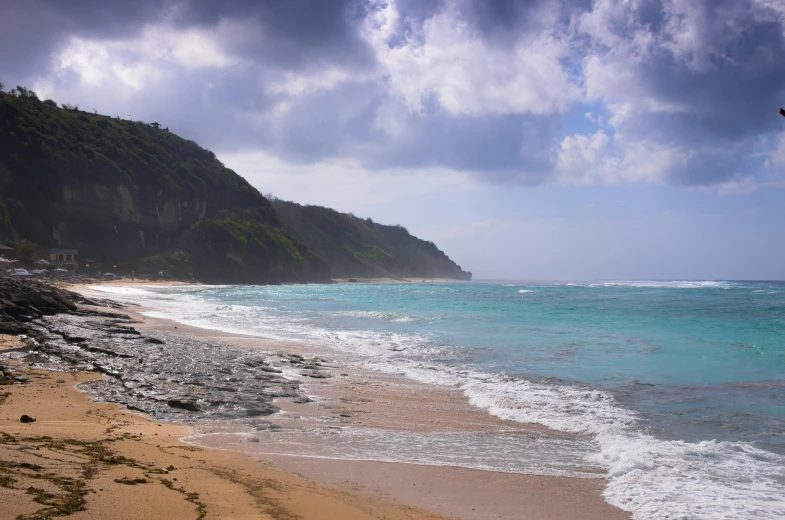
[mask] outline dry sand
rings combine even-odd
[[[32,384],[10,386],[12,394],[0,408],[0,430],[17,436],[32,430],[39,434],[100,441],[120,455],[140,461],[139,467],[124,464],[113,466],[85,485],[92,490],[85,498],[87,510],[77,514],[87,518],[151,518],[131,507],[142,493],[168,512],[160,518],[197,518],[202,503],[208,518],[359,518],[440,518],[436,513],[469,520],[498,519],[577,520],[628,519],[630,515],[606,503],[601,495],[605,483],[603,478],[588,479],[499,473],[463,468],[368,461],[349,461],[309,457],[229,452],[242,446],[207,437],[202,444],[222,449],[196,448],[178,441],[190,432],[185,426],[153,423],[116,405],[91,403],[72,386],[77,382],[97,377],[91,374],[36,374]],[[345,424],[416,431],[447,430],[544,429],[537,425],[523,425],[494,418],[468,404],[460,392],[422,385],[400,378],[353,370],[352,374],[326,381],[314,381],[306,391],[322,398],[314,405],[275,404],[300,414],[343,413]],[[201,329],[166,320],[142,316],[142,308],[124,309],[136,319],[140,330],[162,330],[250,347],[299,353],[314,352],[304,344],[275,342],[261,338]],[[18,423],[20,413],[30,413],[28,403],[36,403],[32,414],[41,418],[29,426]],[[9,500],[18,506],[34,504],[30,495],[15,491]],[[147,479],[147,484],[129,485],[114,482],[122,477]],[[146,468],[163,468],[171,465],[178,468],[167,475],[146,472]],[[138,516],[106,516],[104,507],[117,511]],[[173,491],[161,480],[177,477]],[[66,378],[67,384],[52,383],[57,378]],[[189,494],[196,492],[200,498],[189,501]],[[81,292],[90,291],[85,287],[70,287]],[[25,449],[24,456],[28,457],[34,452]]]
[[[0,518],[45,518],[69,515],[76,519],[188,519],[205,518],[246,519],[409,519],[436,520],[443,517],[398,503],[375,494],[320,485],[295,475],[274,469],[240,453],[199,448],[182,443],[178,439],[189,434],[187,426],[152,422],[115,404],[92,402],[75,387],[79,383],[98,378],[95,374],[46,372],[27,368],[23,373],[29,383],[0,385]],[[14,338],[0,336],[0,348],[19,347]],[[27,424],[19,422],[23,413],[35,417],[35,422]]]

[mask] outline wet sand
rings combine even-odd
[[[351,491],[392,498],[405,504],[464,519],[504,518],[509,519],[630,519],[629,514],[606,503],[601,495],[605,482],[601,475],[591,478],[560,477],[496,472],[447,466],[431,466],[388,462],[348,460],[264,453],[264,443],[246,443],[239,436],[215,434],[202,437],[192,437],[189,441],[217,449],[242,451],[265,463],[288,472],[293,472],[318,482]],[[542,432],[559,436],[541,425],[525,425],[492,417],[483,410],[470,406],[460,391],[417,383],[404,378],[334,365],[333,378],[301,381],[301,389],[316,398],[315,403],[297,404],[283,400],[275,403],[291,416],[307,417],[329,415],[341,424],[401,431]],[[193,327],[168,320],[143,316],[144,307],[129,307],[123,310],[136,319],[139,330],[162,331],[214,341],[226,342],[249,348],[330,357],[330,352],[306,343],[284,342]],[[221,431],[221,425],[196,425],[197,432]],[[96,296],[83,286],[70,289]],[[238,429],[234,425],[226,431]]]

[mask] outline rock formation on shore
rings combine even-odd
[[[0,278],[0,333],[23,335],[27,348],[13,354],[34,367],[102,373],[105,378],[83,386],[101,400],[121,403],[132,409],[149,413],[155,418],[179,421],[203,419],[240,420],[245,424],[263,428],[270,426],[263,418],[279,410],[272,403],[273,398],[286,397],[304,403],[308,399],[298,393],[298,381],[282,377],[280,366],[297,371],[304,377],[317,378],[330,377],[324,369],[324,360],[241,347],[175,334],[162,333],[142,334],[133,327],[134,322],[128,315],[100,308],[96,305],[117,305],[108,301],[95,302],[74,293],[29,280],[21,281]],[[0,359],[0,374],[4,379],[13,377]]]

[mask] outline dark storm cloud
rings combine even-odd
[[[366,44],[357,34],[357,24],[366,14],[364,3],[358,0],[223,0],[1,0],[2,15],[0,19],[0,62],[4,74],[24,76],[42,70],[51,59],[52,54],[72,36],[103,40],[120,40],[137,35],[142,28],[151,24],[166,24],[178,28],[212,28],[224,20],[246,21],[255,29],[250,38],[239,42],[226,43],[228,52],[251,60],[296,68],[312,62],[333,62],[360,67],[372,65],[373,58]]]
[[[600,84],[586,106],[604,116],[606,134],[623,133],[627,142],[644,141],[675,149],[687,158],[659,177],[678,185],[712,185],[732,179],[746,164],[757,139],[782,127],[775,110],[785,102],[785,13],[752,0],[644,0],[628,3],[581,0],[399,0],[393,4],[401,18],[382,46],[367,37],[367,16],[386,5],[375,0],[146,0],[132,1],[82,0],[0,0],[0,80],[10,85],[46,78],[57,101],[89,103],[103,111],[161,122],[208,147],[231,151],[262,149],[293,162],[313,162],[332,157],[349,157],[374,170],[392,167],[442,167],[474,172],[491,182],[547,182],[558,177],[556,156],[562,139],[578,132],[588,136],[598,128],[571,127],[558,103],[549,111],[539,111],[511,102],[505,111],[496,98],[470,97],[478,106],[469,111],[450,109],[433,82],[466,85],[465,76],[429,78],[422,86],[422,103],[416,107],[397,89],[422,82],[423,70],[404,68],[404,81],[393,82],[396,69],[387,67],[385,52],[410,48],[415,51],[394,55],[393,64],[425,54],[438,57],[464,41],[451,41],[441,32],[428,41],[426,24],[447,13],[447,27],[467,27],[467,37],[491,49],[479,60],[499,60],[491,70],[515,70],[518,48],[544,39],[568,49],[557,59],[578,91],[587,86],[584,67],[592,58],[600,61],[612,77],[626,77],[624,85]],[[117,101],[111,83],[81,94],[78,74],[68,68],[49,75],[54,59],[73,36],[93,41],[135,41],[152,26],[174,31],[196,29],[214,33],[214,44],[233,64],[196,67],[174,64],[164,67],[165,83],[139,89]],[[145,58],[132,46],[113,51],[130,66]],[[560,87],[535,66],[534,79],[545,92]],[[606,123],[626,103],[632,107],[622,122]],[[570,114],[582,113],[580,98],[564,101]],[[611,142],[609,153],[623,157],[622,140]],[[473,80],[487,71],[481,67],[464,72]],[[655,43],[640,51],[641,34]],[[327,81],[325,74],[338,70],[340,79]],[[233,23],[231,31],[219,31],[224,23]],[[393,119],[394,130],[385,127],[385,119]],[[596,14],[592,25],[581,19]],[[466,68],[475,63],[466,55]]]
[[[667,110],[640,111],[623,124],[625,133],[688,149],[692,155],[686,166],[674,169],[668,177],[676,184],[707,185],[734,177],[751,152],[752,143],[746,142],[751,138],[781,128],[781,122],[775,117],[777,108],[785,99],[785,38],[783,32],[783,15],[757,3],[732,0],[677,2],[671,5],[656,1],[642,2],[635,14],[635,23],[609,23],[606,29],[628,42],[633,40],[635,31],[647,30],[659,45],[643,59],[630,59],[623,73],[633,72],[642,91],[660,104],[675,107]],[[677,28],[681,24],[689,24],[687,41],[681,41]],[[673,8],[686,7],[686,14]]]
[[[39,72],[47,67],[54,51],[70,36],[109,38],[124,38],[136,33],[141,25],[159,17],[163,11],[161,0],[117,1],[83,0],[64,1],[52,0],[1,0],[0,6],[0,69],[4,76],[23,76]]]
[[[338,88],[319,91],[298,100],[276,126],[276,136],[267,146],[272,149],[279,155],[291,161],[298,162],[318,161],[323,158],[351,154],[353,148],[363,143],[373,142],[379,138],[377,131],[373,127],[374,114],[384,91],[377,83],[350,82],[343,84]]]
[[[653,121],[662,136],[672,135],[678,125],[684,125],[684,136],[700,139],[710,136],[722,139],[739,139],[750,133],[771,128],[781,122],[771,116],[772,110],[782,98],[785,81],[785,39],[782,22],[764,14],[766,9],[756,10],[746,1],[690,2],[700,14],[694,37],[701,42],[692,55],[681,60],[671,52],[663,49],[641,63],[639,73],[646,90],[664,102],[677,104],[685,108],[683,114],[673,117],[669,127],[667,121]],[[642,12],[641,21],[651,25],[652,32],[664,41],[668,40],[663,23],[664,10],[658,2],[648,2]],[[626,37],[633,37],[626,28]],[[652,121],[641,121],[646,125]]]
[[[224,19],[249,20],[257,25],[257,31],[249,41],[228,47],[230,52],[249,59],[263,61],[290,68],[297,68],[310,62],[332,62],[353,66],[367,66],[373,63],[373,57],[366,43],[359,38],[357,27],[366,14],[364,4],[358,0],[335,0],[331,1],[309,0],[233,0],[218,2],[207,0],[195,0],[185,4],[174,19],[187,25],[196,22],[210,26]]]
[[[558,118],[547,116],[522,116],[516,115],[456,118],[442,112],[427,117],[415,116],[407,123],[407,131],[401,136],[387,140],[368,164],[378,167],[389,165],[400,167],[417,167],[421,166],[444,167],[465,171],[496,172],[495,176],[482,174],[481,178],[514,182],[536,183],[543,180],[552,166],[552,158],[548,152],[554,133],[553,129],[558,126]]]
[[[541,0],[498,0],[489,2],[481,0],[464,0],[460,4],[460,10],[467,21],[477,28],[484,37],[490,40],[498,40],[517,39],[534,30],[538,30],[543,22],[543,16],[547,13],[549,23],[567,23],[572,13],[588,6],[589,2],[582,2],[577,0],[571,4],[569,9],[560,9],[560,2],[552,2]]]

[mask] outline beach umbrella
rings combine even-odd
[[[0,256],[0,264],[9,264],[14,262],[11,260],[5,259],[4,257]]]
[[[20,278],[26,278],[32,276],[31,273],[24,269],[17,269],[10,275],[11,277]]]
[[[40,265],[48,265],[49,263],[49,261],[45,259],[40,259],[36,261],[35,264]]]
[[[62,272],[66,273],[69,272],[68,270],[60,268],[57,268],[52,271],[54,272]]]

